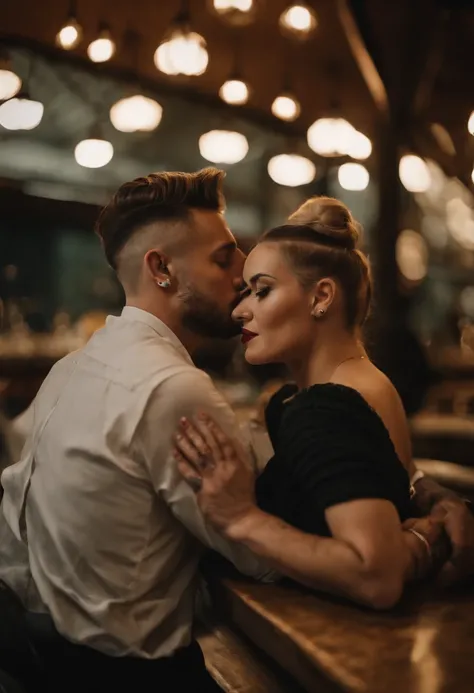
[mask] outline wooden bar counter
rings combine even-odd
[[[448,591],[434,588],[420,587],[409,590],[398,607],[389,612],[374,612],[328,597],[311,592],[292,584],[258,584],[226,571],[225,576],[212,581],[211,588],[215,610],[228,626],[243,634],[291,676],[297,684],[310,693],[474,693],[474,580],[471,587]]]

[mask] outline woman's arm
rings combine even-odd
[[[189,480],[199,478],[197,498],[205,517],[228,538],[245,545],[277,570],[309,587],[344,596],[376,609],[391,608],[400,598],[404,582],[412,576],[420,564],[427,570],[429,558],[422,542],[413,534],[402,531],[396,510],[389,501],[374,499],[352,501],[329,508],[325,515],[334,537],[328,538],[308,534],[296,529],[280,519],[262,511],[255,505],[254,490],[254,479],[246,463],[240,459],[231,442],[212,421],[200,421],[199,430],[188,423],[177,440],[177,456],[181,473]],[[196,481],[190,481],[195,488]]]
[[[328,538],[307,534],[294,528],[278,518],[263,512],[254,505],[249,506],[246,512],[223,526],[222,531],[228,538],[246,545],[255,553],[268,561],[276,569],[306,586],[349,598],[364,605],[377,609],[387,609],[395,605],[401,596],[404,583],[414,573],[414,560],[413,553],[422,554],[417,560],[426,561],[423,547],[415,537],[402,531],[395,508],[386,500],[357,500],[331,508],[327,513],[328,523],[334,536]]]

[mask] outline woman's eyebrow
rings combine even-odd
[[[261,278],[266,277],[273,279],[277,279],[275,277],[269,274],[263,273],[257,273],[250,278],[249,283],[250,285],[255,284],[257,280]]]

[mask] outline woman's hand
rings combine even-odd
[[[186,419],[181,419],[181,427],[175,438],[175,454],[180,472],[196,493],[200,508],[207,520],[223,533],[232,538],[237,534],[237,527],[256,511],[254,488],[255,478],[250,466],[244,458],[243,452],[237,449],[234,443],[211,418],[201,413],[193,423]]]

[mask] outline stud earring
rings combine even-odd
[[[168,279],[167,279],[160,281],[159,279],[157,282],[158,286],[159,286],[162,288],[169,288],[170,286],[170,280]]]
[[[318,315],[321,316],[325,314],[325,310],[323,309],[319,309],[318,311]]]

